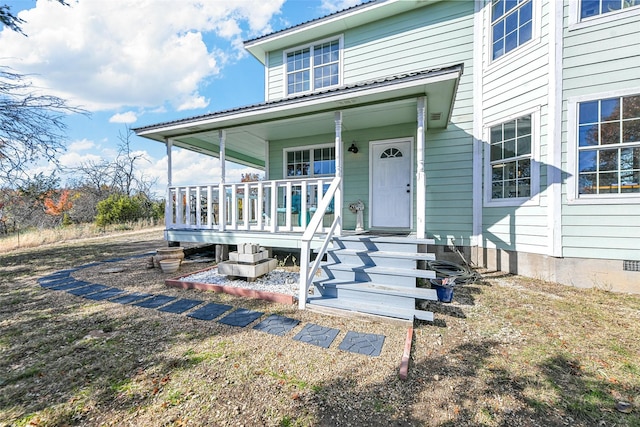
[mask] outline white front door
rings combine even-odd
[[[370,157],[370,183],[371,187],[370,196],[370,224],[372,228],[378,227],[397,228],[411,228],[412,202],[412,142],[409,138],[400,140],[382,141],[371,141]]]

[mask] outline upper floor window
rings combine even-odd
[[[578,117],[577,141],[578,153],[578,195],[599,194],[607,194],[640,193],[640,95],[632,95],[582,102],[577,105]]]
[[[533,23],[533,11],[532,0],[492,0],[491,22],[492,32],[492,59],[496,59],[513,50],[519,46],[532,39]]]
[[[335,147],[323,147],[299,149],[286,151],[286,175],[289,177],[307,177],[323,175],[331,175],[335,174]]]
[[[532,116],[528,115],[490,127],[490,157],[491,179],[491,200],[531,197],[532,179]]]
[[[634,0],[580,0],[580,19],[582,19],[607,13],[631,7],[640,5],[640,1]]]
[[[292,94],[317,90],[326,87],[338,85],[340,80],[340,40],[333,40],[294,50],[286,53],[286,64],[287,94]]]

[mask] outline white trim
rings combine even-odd
[[[601,14],[586,18],[583,20],[580,19],[580,0],[569,0],[568,31],[581,30],[579,29],[588,28],[597,25],[614,22],[626,18],[640,16],[640,6],[635,6]]]
[[[586,195],[579,195],[578,189],[577,168],[577,156],[578,152],[577,139],[577,129],[578,117],[577,104],[583,102],[640,94],[640,87],[634,87],[611,91],[594,93],[592,94],[569,97],[567,101],[567,201],[568,205],[597,205],[620,204],[635,204],[640,203],[640,194],[608,194]]]
[[[263,69],[264,87],[264,100],[268,100],[269,98],[269,92],[270,88],[269,81],[270,67],[269,69],[270,64],[269,57],[269,52],[265,52],[265,64]]]
[[[369,187],[368,192],[369,193],[368,202],[369,209],[367,209],[368,213],[368,222],[370,229],[372,226],[372,193],[373,189],[372,185],[373,179],[373,151],[372,146],[376,144],[389,144],[403,142],[410,142],[410,149],[411,157],[410,162],[411,166],[410,175],[411,180],[410,185],[411,196],[410,199],[409,215],[410,219],[409,224],[409,229],[413,230],[414,224],[413,218],[414,206],[414,198],[415,192],[413,180],[414,178],[414,137],[405,137],[403,138],[397,138],[381,140],[369,140],[369,172],[368,183]],[[426,188],[424,190],[426,193]]]
[[[290,96],[299,96],[305,94],[313,93],[322,90],[327,90],[327,88],[333,88],[342,86],[343,82],[343,67],[344,57],[343,53],[344,47],[344,35],[338,35],[318,40],[305,44],[283,50],[282,55],[282,70],[281,74],[283,79],[282,84],[282,97],[286,98]],[[334,41],[338,41],[339,56],[338,71],[338,83],[335,85],[327,86],[320,88],[315,88],[314,81],[314,69],[315,65],[313,62],[313,47],[320,44],[333,42]],[[299,50],[305,49],[310,48],[310,65],[309,69],[310,73],[310,90],[291,93],[288,93],[287,70],[287,54]]]
[[[537,107],[513,113],[491,122],[485,123],[483,131],[485,144],[484,157],[484,165],[485,169],[484,176],[484,207],[491,207],[520,206],[538,206],[540,202],[539,200],[540,190],[540,127],[540,116],[541,106],[535,106]],[[507,122],[527,115],[531,115],[531,187],[531,197],[510,198],[492,200],[492,195],[490,157],[490,127]]]
[[[489,0],[484,24],[487,31],[485,47],[484,53],[485,53],[487,60],[486,72],[490,72],[494,69],[505,65],[505,62],[515,61],[537,49],[541,43],[541,29],[542,1],[536,0],[532,0],[532,35],[530,40],[522,44],[510,51],[505,53],[497,59],[492,59],[492,31],[491,8],[492,2]]]
[[[549,83],[548,102],[548,126],[546,142],[547,150],[547,219],[549,240],[548,245],[548,254],[557,258],[562,256],[562,162],[562,93],[563,89],[562,70],[563,26],[563,3],[551,1],[549,17],[549,58],[548,79]]]
[[[461,76],[459,69],[434,76],[426,76],[422,79],[409,81],[404,83],[365,89],[330,96],[319,99],[308,100],[303,98],[299,101],[287,103],[279,106],[264,106],[264,108],[237,113],[201,120],[171,125],[140,131],[139,136],[186,129],[196,126],[218,125],[230,128],[247,125],[243,120],[254,117],[265,116],[270,118],[279,113],[287,113],[292,110],[300,113],[300,109],[328,105],[333,106],[342,101],[356,99],[360,100],[368,96],[376,95],[375,100],[382,100],[390,92],[400,91],[406,89],[411,89],[425,85],[457,79]]]
[[[484,0],[475,0],[475,7],[474,21],[473,64],[473,141],[472,180],[472,228],[471,245],[474,246],[482,247],[483,203],[483,160],[482,155],[483,147],[482,134],[483,108],[483,60],[482,56],[483,48],[483,39],[484,21],[482,13],[484,4]]]

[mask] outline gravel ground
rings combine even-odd
[[[244,280],[233,280],[224,275],[219,274],[216,266],[203,271],[189,275],[180,278],[181,281],[202,283],[243,288],[259,291],[264,291],[288,295],[297,296],[299,288],[299,273],[280,269],[276,269],[267,274],[262,276],[251,282]]]

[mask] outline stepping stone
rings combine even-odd
[[[77,281],[75,278],[71,277],[62,277],[64,278],[60,278],[52,280],[39,280],[39,283],[41,287],[46,288],[51,288],[60,285],[64,285],[70,283],[76,283]]]
[[[226,324],[231,326],[244,327],[246,326],[263,315],[263,313],[246,309],[240,308],[219,320],[217,321],[220,323]]]
[[[91,267],[96,266],[101,264],[101,262],[92,262],[94,263],[90,263],[82,265],[76,268],[78,269],[82,269]]]
[[[204,306],[187,315],[187,317],[190,317],[201,320],[211,320],[221,315],[233,307],[229,305],[218,304],[214,303],[209,303]]]
[[[126,295],[116,298],[112,299],[111,302],[112,302],[123,304],[128,304],[145,299],[152,296],[152,294],[140,293],[131,293],[133,294]]]
[[[73,289],[68,290],[67,292],[74,295],[79,296],[83,296],[83,297],[92,293],[98,292],[109,288],[108,286],[99,284],[90,284],[88,285]]]
[[[138,306],[144,308],[149,308],[154,309],[162,306],[176,299],[176,297],[167,296],[163,295],[156,295],[149,299],[144,301],[132,304],[135,306]]]
[[[283,336],[296,326],[299,324],[299,320],[272,314],[264,320],[254,326],[254,329],[262,331],[274,335]]]
[[[48,289],[53,290],[61,290],[66,291],[77,288],[82,287],[83,287],[90,284],[89,282],[86,282],[73,279],[72,281],[67,282],[48,287]]]
[[[159,309],[160,311],[174,313],[179,314],[177,313],[182,313],[204,302],[200,300],[182,299],[163,307]]]
[[[339,349],[341,350],[372,356],[379,356],[381,352],[385,337],[384,335],[360,333],[348,331],[345,337],[339,346]]]
[[[314,324],[308,324],[292,339],[299,341],[325,348],[328,348],[339,333],[339,329],[324,327]]]
[[[109,299],[118,295],[125,293],[125,291],[117,288],[110,288],[105,290],[91,294],[92,295],[87,295],[86,298],[93,300],[102,300]]]
[[[49,282],[62,280],[71,278],[70,273],[56,273],[37,279],[38,283],[45,283]]]

